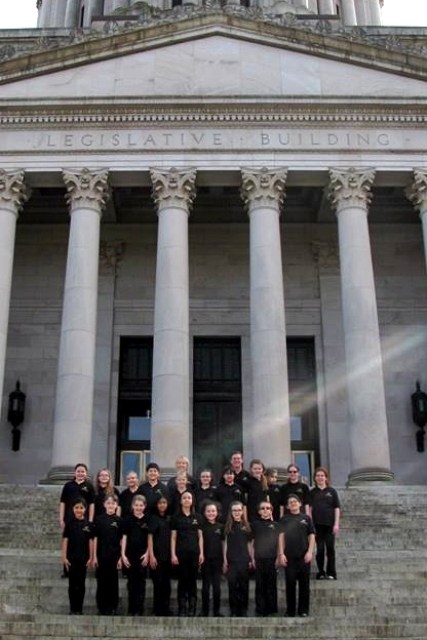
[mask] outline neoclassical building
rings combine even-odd
[[[120,484],[129,468],[142,472],[147,460],[156,460],[168,475],[179,453],[189,456],[195,471],[209,465],[217,472],[235,449],[281,469],[295,459],[308,478],[317,463],[330,467],[334,483],[396,480],[408,484],[427,483],[426,455],[417,450],[410,400],[417,381],[427,388],[427,128],[427,29],[382,28],[379,0],[210,0],[133,2],[129,0],[39,0],[38,29],[0,32],[0,385],[2,392],[0,482],[63,481],[76,462],[85,461],[91,468],[112,467]],[[12,451],[7,403],[18,379],[27,398],[19,451]]]

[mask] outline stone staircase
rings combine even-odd
[[[406,487],[396,485],[346,489],[339,490],[343,508],[342,530],[337,542],[338,581],[313,581],[311,615],[306,619],[289,619],[279,616],[266,619],[253,617],[243,619],[229,618],[130,618],[120,615],[114,618],[97,616],[94,602],[95,582],[92,574],[88,577],[84,616],[68,616],[67,581],[62,579],[59,552],[60,536],[57,524],[58,487],[30,487],[0,486],[0,640],[62,640],[98,638],[105,640],[136,638],[170,640],[185,637],[191,639],[276,640],[287,639],[370,640],[384,638],[391,640],[427,640],[427,547],[424,543],[424,533],[427,523],[427,491],[425,487]],[[279,614],[284,612],[284,580],[279,574]],[[126,582],[120,579],[122,611],[126,610]],[[226,614],[227,586],[223,583],[223,610]],[[149,587],[147,607],[149,612],[151,592]]]

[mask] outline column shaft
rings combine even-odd
[[[74,28],[80,26],[79,21],[79,16],[80,4],[79,0],[66,0],[65,24],[63,25],[67,28]]]
[[[341,0],[342,18],[344,25],[349,26],[353,26],[357,25],[356,13],[354,0]]]
[[[283,201],[286,172],[271,172],[263,168],[260,172],[243,170],[242,196],[248,207],[250,222],[250,327],[253,397],[253,450],[256,456],[274,466],[285,467],[290,461],[290,429],[285,312],[279,219],[281,202]]]
[[[69,237],[61,330],[54,421],[52,468],[49,474],[51,480],[64,479],[77,462],[89,464],[92,429],[92,425],[98,282],[99,243],[101,214],[106,198],[107,174],[103,172],[91,172],[84,170],[78,173],[63,173],[69,194],[71,220]]]
[[[3,394],[4,378],[10,303],[14,255],[16,224],[19,210],[27,198],[24,181],[24,172],[7,172],[0,169],[0,404]]]
[[[177,455],[190,456],[189,365],[189,276],[188,253],[188,222],[189,208],[194,197],[195,171],[191,170],[178,171],[173,168],[168,172],[152,169],[151,174],[153,185],[153,195],[158,207],[158,230],[155,297],[153,362],[151,456],[160,466],[163,472],[168,473],[173,471]]]
[[[371,21],[370,24],[374,26],[381,26],[382,23],[380,5],[380,0],[369,0],[370,16]]]
[[[322,15],[335,15],[336,13],[336,7],[334,1],[335,0],[319,0],[319,13]]]
[[[391,480],[389,446],[380,340],[373,270],[367,219],[370,190],[374,177],[374,171],[331,171],[331,199],[336,208],[338,221],[344,337],[345,344],[352,469],[349,477],[350,483],[362,480]]]

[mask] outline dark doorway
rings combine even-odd
[[[241,349],[240,338],[194,338],[193,377],[193,466],[195,474],[204,468],[212,469],[218,481],[222,467],[228,462],[230,455],[234,450],[242,448],[242,412],[241,389]]]

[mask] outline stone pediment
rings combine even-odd
[[[10,58],[0,63],[0,101],[14,99],[31,102],[65,100],[130,99],[224,97],[268,99],[293,97],[312,98],[413,98],[427,97],[427,59],[422,48],[413,53],[376,44],[374,39],[351,31],[347,33],[321,32],[292,24],[261,21],[257,13],[236,14],[217,11],[183,14],[174,22],[163,17],[141,25],[107,26],[109,30],[69,35],[72,41],[64,42],[63,36],[59,45]]]

